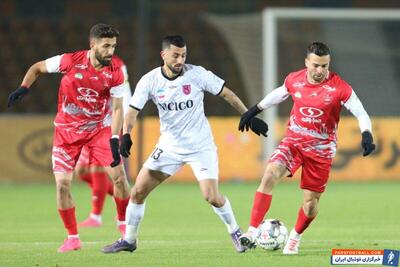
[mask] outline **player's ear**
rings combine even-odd
[[[89,42],[89,45],[92,50],[94,48],[96,44],[96,40],[93,38],[91,38]]]
[[[166,53],[163,49],[160,53],[161,59],[162,57],[163,61]]]
[[[308,64],[308,58],[306,56],[305,61],[305,65],[307,68]]]

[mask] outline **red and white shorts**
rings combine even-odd
[[[291,174],[290,177],[295,173],[301,165],[302,168],[300,188],[321,193],[325,191],[330,172],[332,161],[332,157],[322,157],[308,151],[308,149],[302,143],[293,141],[291,138],[284,138],[271,156],[269,162],[277,163],[285,166]]]
[[[92,133],[80,133],[78,134],[70,130],[67,130],[59,127],[55,127],[53,145],[52,157],[53,173],[68,173],[74,170],[83,147],[86,147],[87,162],[89,165],[104,166],[109,166],[113,160],[109,142],[111,135],[111,128],[107,127],[97,130]]]

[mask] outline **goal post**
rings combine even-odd
[[[278,41],[279,35],[278,26],[279,20],[324,20],[347,21],[400,21],[400,10],[390,9],[378,9],[322,8],[265,8],[262,13],[262,74],[263,92],[264,96],[279,86],[278,81],[278,56],[279,52]],[[278,115],[278,110],[276,106],[263,113],[264,118],[270,126],[269,136],[264,143],[264,155],[269,157],[273,151],[276,145],[276,134],[274,128]]]

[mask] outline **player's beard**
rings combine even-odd
[[[311,77],[315,84],[316,83],[320,83],[325,80],[325,79],[327,75],[326,73],[321,73],[319,76],[317,73],[313,73],[312,72]]]
[[[95,56],[98,62],[103,66],[109,66],[111,63],[112,56],[110,57],[102,57],[100,53],[96,51],[95,52]]]
[[[166,65],[171,72],[176,75],[180,74],[182,70],[182,65],[179,66],[181,67],[175,67],[170,64],[166,64]]]

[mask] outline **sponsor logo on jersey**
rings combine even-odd
[[[304,117],[300,119],[304,122],[313,123],[321,123],[321,119],[316,119],[319,117],[323,115],[325,113],[320,109],[312,107],[301,107],[299,110],[302,115],[306,117]]]
[[[159,88],[161,89],[157,89],[156,92],[156,97],[160,100],[164,99],[165,97],[165,89],[163,88]]]
[[[193,107],[193,102],[192,100],[189,100],[185,101],[178,102],[162,103],[158,103],[159,107],[163,110],[168,111],[179,111],[191,108]]]
[[[301,88],[305,86],[306,85],[305,82],[297,82],[293,84],[293,87],[297,88]]]
[[[74,77],[77,79],[81,79],[79,80],[83,79],[83,75],[81,73],[77,72],[78,73],[75,73]]]
[[[86,102],[91,103],[98,101],[96,99],[99,95],[100,94],[96,91],[90,88],[81,87],[77,87],[79,88],[77,89],[80,94],[81,95],[77,96],[77,100]]]
[[[302,96],[300,92],[297,92],[293,95],[297,98],[301,98]]]
[[[189,85],[183,85],[182,88],[182,90],[185,95],[189,95],[191,92],[191,86]]]
[[[88,68],[88,65],[86,64],[77,64],[76,63],[75,68],[82,69],[82,70]]]

